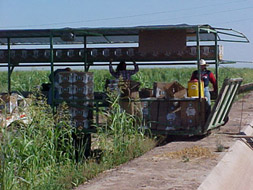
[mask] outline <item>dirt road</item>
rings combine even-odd
[[[175,141],[168,143],[165,145],[155,148],[144,155],[138,158],[120,166],[115,169],[107,171],[101,174],[96,178],[76,188],[76,190],[156,190],[192,190],[197,188],[224,155],[227,149],[234,143],[235,139],[228,137],[226,133],[238,133],[241,127],[249,125],[253,119],[253,91],[234,104],[230,113],[230,119],[228,123],[208,136],[202,139],[195,139]],[[187,150],[189,147],[188,152],[195,151],[195,157],[188,156],[181,158],[180,154],[182,150]],[[217,148],[221,148],[222,152],[217,152]]]

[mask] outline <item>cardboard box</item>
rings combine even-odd
[[[146,98],[153,97],[153,89],[146,88],[142,88],[139,93],[141,99],[142,98]]]
[[[134,115],[134,104],[131,102],[127,100],[120,100],[119,103],[120,107],[124,110],[127,112],[126,113],[133,115]]]
[[[18,108],[18,104],[19,100],[22,100],[22,97],[19,95],[15,93],[13,93],[10,95],[6,93],[0,95],[0,104],[1,110],[0,112],[2,113],[4,112],[8,114],[14,113],[18,113],[19,109]]]
[[[73,123],[73,125],[79,129],[79,130],[91,128],[91,125],[90,125],[93,118],[93,111],[88,107],[84,108],[70,107],[69,110]]]
[[[64,94],[68,94],[72,95],[73,93],[73,89],[71,85],[67,85],[69,86],[57,86],[56,89],[59,94],[59,95]]]
[[[74,100],[78,100],[76,102],[76,104],[81,105],[87,106],[91,106],[93,105],[93,101],[92,101],[94,98],[94,94],[82,95],[83,94],[78,95],[80,94],[75,94],[73,97]]]
[[[26,112],[28,103],[27,102],[24,97],[23,97],[16,93],[13,93],[10,95],[6,93],[0,95],[0,126],[9,126],[13,121],[22,119],[24,123],[25,122],[29,121],[27,119]]]
[[[0,109],[0,113],[9,114],[11,112],[10,101],[10,96],[6,93],[2,94],[0,96],[0,106],[1,104]]]
[[[72,94],[66,93],[62,93],[64,94],[59,94],[59,100],[73,100],[74,98]]]
[[[94,90],[93,77],[93,73],[89,73],[74,71],[66,72],[68,71],[64,71],[56,74],[56,78],[58,82],[55,85],[56,90],[60,100],[78,100],[82,101],[88,99],[86,100],[94,99]],[[92,103],[86,101],[84,101],[80,103],[82,104],[80,105],[92,105]],[[79,102],[76,103],[79,104]]]
[[[89,72],[79,72],[75,71],[74,73],[73,71],[73,82],[71,83],[76,84],[80,83],[87,84],[93,84],[93,73]]]
[[[139,97],[139,88],[140,84],[139,82],[131,81],[120,81],[119,84],[120,91],[121,93],[121,97],[140,98]]]
[[[85,95],[92,94],[94,93],[94,89],[93,85],[89,85],[79,84],[78,85],[76,84],[74,85],[73,86],[73,94],[76,95]]]
[[[105,87],[108,92],[116,92],[118,94],[122,97],[127,98],[139,98],[139,88],[140,84],[139,82],[131,81],[120,81],[117,79],[115,80],[107,80],[106,83]]]
[[[82,108],[70,107],[70,109],[69,107],[70,113],[72,117],[72,118],[79,117],[83,117],[84,119],[91,118],[92,118],[92,111],[88,109],[90,108]]]
[[[203,98],[200,104],[200,111],[199,108],[199,102],[197,101],[192,101],[182,102],[180,103],[181,107],[181,114],[182,124],[182,128],[187,129],[193,128],[197,128],[201,125],[202,127],[205,123],[206,107],[206,103],[205,98]]]
[[[88,119],[84,119],[80,118],[78,119],[74,119],[73,121],[74,125],[77,129],[81,131],[81,130],[86,129],[87,129],[91,128],[90,121]]]
[[[136,116],[141,118],[142,116],[141,108],[141,104],[140,102],[136,102],[125,99],[121,99],[119,102],[120,105],[122,109],[126,111],[126,113],[130,114],[131,115]]]
[[[154,96],[157,98],[164,98],[168,99],[173,98],[184,98],[187,94],[187,92],[185,88],[180,84],[176,81],[169,83],[160,82],[156,82],[153,84],[153,88]]]
[[[93,84],[93,73],[89,72],[70,71],[69,71],[60,71],[62,72],[58,72],[55,77],[55,83],[60,84],[76,84],[80,83],[89,84]]]
[[[138,101],[139,97],[139,91],[138,91],[140,83],[139,82],[129,81],[120,81],[118,85],[121,93],[121,97],[119,103],[122,109],[126,111],[128,113],[132,115],[134,115],[138,117],[142,117],[141,110],[141,102]]]
[[[73,96],[75,100],[81,100],[79,101],[84,100],[82,101],[88,100],[92,100],[94,98],[94,94],[85,94],[87,95],[83,94],[74,94],[74,96]]]
[[[55,84],[63,85],[72,84],[73,80],[73,72],[71,71],[63,71],[58,73],[54,76],[55,78]]]

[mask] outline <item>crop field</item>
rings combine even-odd
[[[132,79],[141,82],[141,87],[149,88],[153,88],[153,82],[168,82],[177,81],[183,85],[183,86],[187,87],[187,83],[191,76],[191,74],[194,68],[179,68],[181,69],[173,68],[161,68],[149,69],[145,68],[140,70],[137,74],[132,77]],[[11,79],[12,87],[12,91],[31,91],[35,88],[39,86],[43,83],[49,82],[48,77],[50,73],[47,71],[39,71],[33,70],[35,71],[14,71],[12,75],[12,81]],[[253,69],[245,68],[219,68],[219,87],[225,78],[238,78],[240,77],[244,79],[243,84],[247,83],[252,82],[253,77],[252,73]],[[111,79],[113,78],[110,74],[108,70],[89,70],[94,73],[94,81],[95,91],[103,91],[104,89],[106,79]],[[7,92],[7,72],[0,72],[1,74],[0,82],[1,84],[0,88],[0,92]],[[214,69],[209,69],[212,70],[214,73]]]
[[[103,126],[97,130],[99,131],[91,136],[95,139],[91,156],[87,159],[82,155],[83,149],[77,148],[73,146],[73,138],[72,134],[74,129],[71,127],[69,113],[68,115],[66,105],[62,105],[56,115],[53,115],[51,107],[46,104],[46,100],[36,94],[36,98],[32,97],[33,101],[29,107],[28,112],[32,120],[26,124],[17,122],[8,127],[2,127],[0,131],[0,189],[6,190],[27,189],[55,190],[56,189],[71,189],[88,180],[96,176],[101,172],[128,161],[143,154],[156,146],[156,141],[155,137],[147,137],[139,127],[136,118],[122,111],[117,101],[117,97],[112,96],[110,99],[112,107],[104,113],[108,121]],[[155,69],[141,69],[132,79],[141,82],[141,87],[152,88],[154,82],[168,82],[177,81],[185,87],[191,75],[193,68],[181,68],[183,69],[169,68],[164,69],[159,68]],[[12,75],[12,91],[34,91],[43,83],[48,83],[49,71],[14,71]],[[236,78],[240,77],[244,78],[244,83],[248,83],[253,81],[253,69],[243,69],[221,68],[219,71],[219,87],[225,78]],[[91,70],[94,74],[94,79],[95,91],[103,91],[106,79],[111,77],[108,70]],[[0,92],[7,92],[7,72],[1,72],[0,83],[1,81]]]

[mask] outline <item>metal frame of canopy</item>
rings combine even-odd
[[[52,86],[53,108],[55,104],[54,95],[54,66],[84,66],[84,71],[88,71],[91,66],[107,66],[98,62],[108,62],[112,57],[116,60],[124,58],[127,60],[145,61],[138,65],[150,65],[154,66],[161,65],[184,65],[198,63],[203,56],[203,46],[199,43],[206,42],[212,42],[215,44],[210,49],[211,55],[206,59],[215,65],[215,74],[218,81],[218,67],[220,62],[218,42],[239,42],[248,43],[249,41],[245,35],[232,29],[216,28],[206,25],[184,25],[139,26],[132,27],[98,28],[74,28],[30,30],[0,30],[0,47],[7,47],[7,49],[0,48],[0,67],[8,67],[8,92],[11,93],[11,73],[15,67],[39,67],[43,66],[51,68],[52,82]],[[153,40],[152,32],[164,33],[164,31],[185,31],[186,35],[185,43],[192,42],[196,43],[194,46],[196,53],[191,56],[182,56],[180,51],[175,53],[175,55],[167,54],[163,51],[163,55],[147,54],[142,55],[139,51],[140,47],[130,47],[96,48],[89,48],[86,46],[92,44],[94,45],[103,44],[108,47],[112,44],[132,44],[136,43],[140,44],[140,34],[147,31],[151,32],[151,37],[149,40]],[[22,51],[26,51],[30,56],[35,49],[12,49],[11,46],[23,46],[49,45],[49,48],[37,50],[48,54],[45,58],[38,59],[29,57],[21,58]],[[57,59],[57,52],[63,51],[67,56],[69,50],[72,50],[76,56],[63,57],[62,59]],[[54,45],[82,45],[82,48],[55,48]],[[201,80],[200,71],[200,65],[197,64],[198,70],[199,90]],[[18,56],[13,58],[13,52],[17,52]],[[229,37],[233,39],[224,39],[220,36]],[[155,61],[164,61],[161,63],[151,63]],[[69,63],[66,64],[58,64],[65,61]],[[201,102],[201,96],[199,91],[199,102]],[[93,56],[98,53],[101,56]],[[184,51],[188,52],[191,51],[187,49]],[[76,62],[83,63],[78,65]]]

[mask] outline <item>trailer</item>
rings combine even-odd
[[[150,66],[154,67],[176,65],[196,65],[198,72],[198,88],[201,89],[200,65],[198,63],[200,59],[204,59],[210,64],[215,65],[215,75],[218,82],[219,78],[219,65],[223,63],[223,48],[220,42],[235,42],[248,43],[249,41],[245,35],[232,29],[220,28],[216,28],[209,25],[190,25],[182,24],[180,25],[168,25],[148,26],[100,28],[77,28],[17,30],[0,30],[0,67],[4,67],[8,69],[8,93],[11,94],[11,76],[14,69],[20,67],[46,67],[50,68],[52,81],[50,95],[52,99],[51,105],[55,113],[58,104],[65,101],[74,108],[84,110],[88,110],[89,114],[87,122],[82,122],[81,129],[86,133],[96,132],[96,126],[100,125],[99,116],[99,110],[105,106],[105,99],[98,96],[92,90],[92,85],[87,87],[91,89],[91,94],[77,97],[72,99],[66,98],[56,98],[57,81],[55,81],[55,68],[60,67],[83,67],[82,77],[88,77],[90,68],[109,66],[110,59],[116,62],[123,61],[135,61],[139,67],[146,66]],[[205,108],[205,99],[201,97],[201,92],[199,91],[198,97],[191,98],[187,97],[180,98],[172,97],[166,99],[160,98],[140,98],[137,100],[131,100],[141,102],[142,108],[146,107],[145,127],[155,133],[171,135],[202,135],[206,134],[211,130],[225,124],[234,99],[243,80],[239,78],[237,79],[226,79],[218,94],[215,98],[215,103],[212,107],[210,114],[206,115]],[[167,110],[161,114],[160,110]]]

